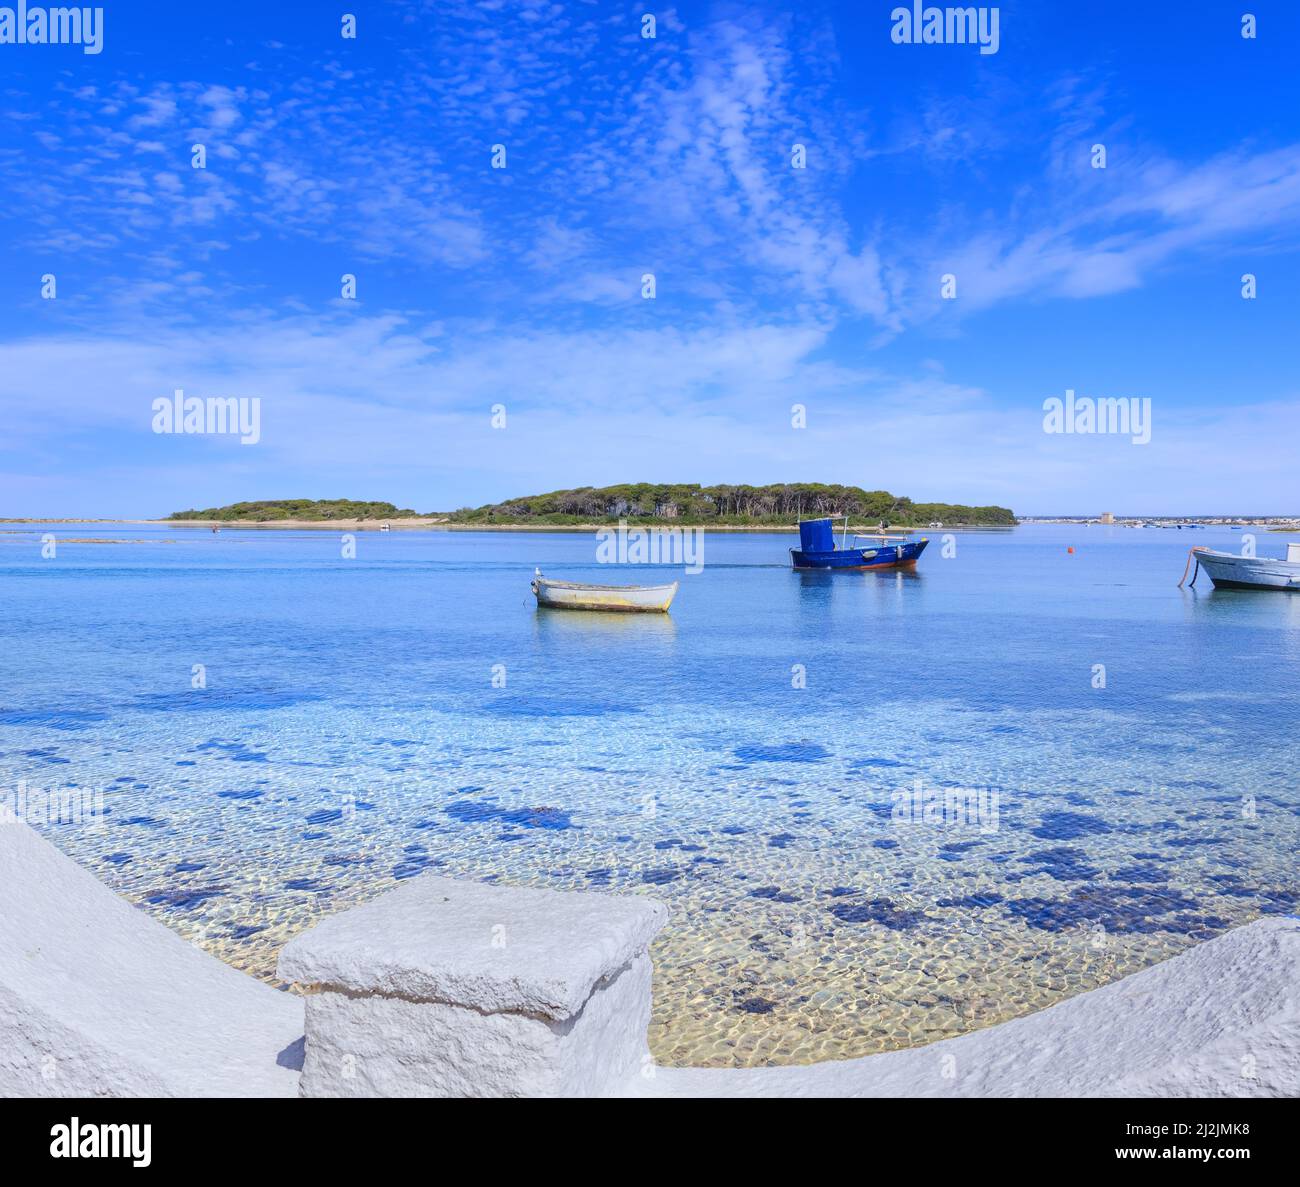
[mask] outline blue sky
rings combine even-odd
[[[0,515],[149,516],[247,498],[348,496],[439,510],[559,487],[627,481],[839,481],[935,500],[1007,504],[1022,513],[1300,512],[1300,71],[1300,11],[1294,3],[1001,3],[997,54],[962,45],[895,45],[888,3],[550,3],[136,4],[106,2],[102,54],[67,46],[0,45],[0,406]],[[1042,401],[1065,392],[1152,400],[1153,441],[1044,434]],[[151,402],[179,387],[192,395],[261,399],[262,440],[153,434]],[[1258,37],[1240,37],[1241,11],[1257,14]],[[1241,299],[1243,273],[1258,275],[1258,299]],[[341,12],[357,15],[357,38],[340,37]],[[343,273],[357,276],[357,300],[339,297]],[[957,299],[939,298],[944,273],[957,276]],[[207,169],[191,168],[192,144],[206,145]],[[1107,169],[1090,167],[1093,144],[1106,145]],[[790,168],[793,144],[806,145],[807,168]],[[57,299],[40,298],[45,273],[57,276]],[[807,406],[807,428],[790,427],[794,403]],[[507,168],[491,168],[492,145],[505,144]],[[491,427],[492,405],[506,406],[506,428]],[[656,16],[656,38],[640,36],[645,12]],[[656,275],[656,298],[641,297],[645,272]]]

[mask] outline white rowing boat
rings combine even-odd
[[[1200,547],[1192,549],[1188,562],[1194,558],[1199,569],[1204,568],[1209,574],[1216,588],[1239,589],[1271,589],[1300,591],[1300,544],[1290,543],[1286,560],[1264,557],[1252,557],[1222,552]]]
[[[667,612],[678,588],[678,583],[648,586],[618,586],[558,581],[546,578],[537,569],[531,585],[539,606],[558,609],[623,612]]]

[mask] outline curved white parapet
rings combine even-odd
[[[300,934],[281,953],[280,974],[304,989],[306,1045],[302,1067],[303,1003],[218,962],[124,902],[25,826],[0,825],[0,1095],[603,1096],[1292,1096],[1300,1094],[1300,921],[1287,916],[1258,920],[1132,976],[1027,1017],[928,1046],[852,1060],[786,1068],[717,1070],[654,1067],[645,1044],[651,1006],[649,944],[668,916],[663,905],[645,898],[513,888],[424,876]]]
[[[786,1068],[743,1070],[657,1069],[654,1094],[693,1096],[846,1096],[975,1097],[1012,1096],[1211,1097],[1294,1096],[1300,1093],[1300,919],[1278,917],[1259,920],[1227,933],[1160,964],[1025,1017],[931,1045],[847,1061]]]
[[[128,904],[20,821],[0,821],[0,1096],[283,1096],[297,1093],[303,1024],[302,1002],[227,966]]]
[[[640,898],[508,888],[425,876],[296,938],[282,953],[280,975],[309,987],[304,1094],[760,1096],[1225,1096],[1294,1095],[1300,1092],[1300,920],[1262,919],[1108,986],[1085,993],[1030,1016],[928,1046],[839,1062],[782,1068],[721,1070],[653,1067],[645,1052],[645,1030],[651,1007],[647,944],[667,916],[661,905]]]

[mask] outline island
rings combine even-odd
[[[420,518],[414,510],[397,508],[393,503],[344,499],[321,500],[301,499],[241,502],[215,508],[175,512],[166,518],[170,521],[197,521],[205,523],[241,523],[268,524],[274,522],[325,522],[406,519]]]
[[[437,527],[466,530],[538,529],[593,526],[624,521],[639,524],[667,523],[735,530],[755,530],[793,527],[800,519],[848,515],[858,526],[882,524],[898,527],[1012,527],[1018,522],[1013,511],[1004,507],[920,502],[885,491],[836,484],[794,483],[761,485],[632,483],[601,487],[580,487],[526,496],[473,508],[421,514],[388,502],[335,499],[323,500],[297,499],[242,502],[214,508],[174,512],[166,521],[272,527]]]

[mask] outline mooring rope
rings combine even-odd
[[[1193,558],[1196,557],[1196,572],[1192,579],[1189,588],[1194,587],[1196,579],[1199,575],[1199,559],[1196,555],[1199,550],[1199,547],[1194,547],[1189,550],[1187,562],[1183,576],[1178,584],[1178,588],[1182,588],[1187,579],[1188,572],[1191,568]]]

